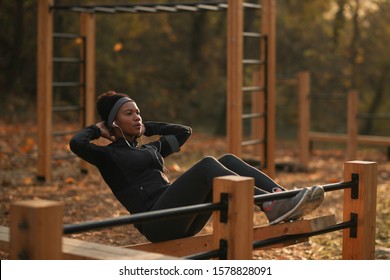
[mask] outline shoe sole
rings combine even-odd
[[[322,203],[324,199],[324,191],[322,187],[320,186],[315,186],[313,187],[312,188],[312,194],[311,199],[309,203],[304,211],[304,215],[306,215],[310,213],[320,206]]]
[[[301,218],[303,215],[303,211],[307,206],[310,201],[312,196],[312,192],[310,189],[306,188],[301,190],[305,192],[298,203],[297,203],[295,207],[278,218],[269,223],[271,225],[279,223],[283,221],[286,222],[286,221],[295,220]]]

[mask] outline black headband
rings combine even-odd
[[[133,102],[135,101],[128,97],[123,97],[119,99],[118,99],[110,111],[107,121],[107,122],[110,128],[111,127],[117,113],[120,107],[125,103],[129,102]]]

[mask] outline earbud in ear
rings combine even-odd
[[[112,124],[113,127],[120,127],[116,124],[115,120]]]

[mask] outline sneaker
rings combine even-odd
[[[291,198],[290,198],[268,202],[263,203],[262,208],[266,215],[268,219],[270,224],[276,224],[285,221],[295,220],[300,218],[304,215],[304,211],[307,207],[308,203],[311,201],[312,195],[312,190],[308,188],[303,188],[298,194]]]
[[[312,195],[309,203],[304,211],[304,215],[306,215],[313,211],[321,205],[324,199],[324,190],[322,186],[315,186],[311,188],[312,192]]]

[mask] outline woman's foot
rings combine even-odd
[[[298,194],[291,198],[272,201],[263,203],[262,208],[268,219],[270,224],[276,224],[285,221],[295,220],[300,218],[305,215],[305,209],[307,209],[308,205],[311,201],[312,197],[312,190],[308,188],[303,188]]]
[[[306,215],[308,214],[317,208],[321,205],[324,199],[324,190],[322,186],[314,186],[310,188],[312,190],[312,194],[310,202],[304,211],[304,215]]]

